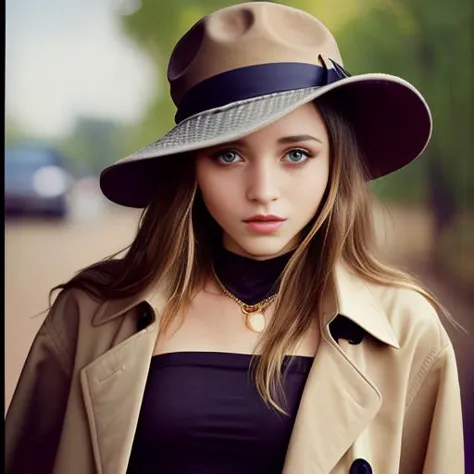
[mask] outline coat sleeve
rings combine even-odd
[[[61,337],[56,331],[51,322],[58,312],[58,306],[56,302],[35,337],[24,365],[7,413],[5,423],[5,465],[7,474],[33,473],[38,474],[51,474],[53,467],[57,448],[60,437],[70,386],[70,377],[68,373],[67,353],[61,347]]]
[[[437,353],[426,360],[422,370],[417,378],[413,395],[406,410],[404,428],[400,474],[442,474],[449,473],[464,474],[464,454],[462,413],[459,382],[454,351],[450,342]]]

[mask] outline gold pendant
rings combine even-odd
[[[260,333],[265,329],[265,318],[263,313],[262,312],[254,311],[256,312],[251,312],[246,314],[246,324],[249,329],[255,332]]]

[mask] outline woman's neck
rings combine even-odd
[[[258,260],[242,256],[225,249],[222,246],[216,253],[213,261],[215,273],[221,282],[229,292],[245,303],[251,305],[255,304],[263,300],[267,297],[277,292],[280,276],[294,252],[294,249],[279,256],[263,260]]]

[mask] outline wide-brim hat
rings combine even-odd
[[[157,195],[159,160],[166,156],[176,159],[188,152],[237,140],[274,122],[301,106],[323,96],[333,99],[353,128],[371,180],[386,175],[411,162],[423,152],[431,136],[432,122],[429,108],[419,91],[404,79],[387,74],[373,73],[351,76],[344,68],[336,41],[328,29],[315,17],[298,9],[267,2],[250,2],[218,10],[197,22],[178,42],[171,56],[168,68],[171,96],[177,108],[176,126],[156,141],[104,169],[100,177],[101,190],[108,199],[120,205],[139,208],[144,207]]]

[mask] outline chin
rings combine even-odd
[[[269,259],[287,252],[292,248],[291,241],[269,237],[271,238],[253,238],[242,242],[238,242],[238,246],[240,247],[240,252],[251,258],[258,259]]]

